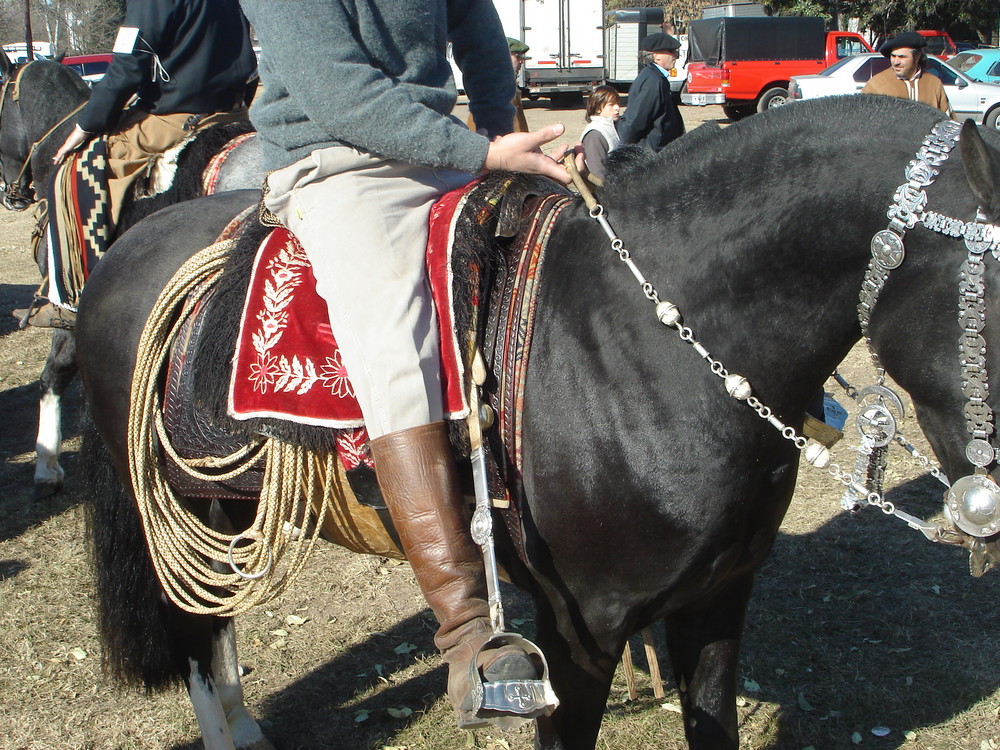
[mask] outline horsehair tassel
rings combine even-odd
[[[599,205],[589,186],[585,182],[576,165],[574,151],[571,151],[564,155],[562,162],[568,171],[572,179],[574,187],[578,190],[586,205],[591,210],[595,210]]]

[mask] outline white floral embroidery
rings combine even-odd
[[[274,391],[303,395],[319,383],[330,390],[331,394],[340,398],[353,398],[355,394],[341,359],[339,350],[335,350],[332,357],[328,357],[318,371],[315,363],[307,356],[275,356],[270,352],[280,340],[288,324],[288,307],[294,299],[296,289],[302,282],[302,270],[310,266],[302,246],[291,238],[267,265],[270,277],[264,281],[264,293],[261,301],[262,309],[256,316],[261,326],[251,334],[251,340],[258,359],[250,365],[249,379],[254,383],[254,389],[265,394],[272,385]]]
[[[336,430],[336,442],[338,453],[346,470],[351,470],[364,463],[374,468],[370,455],[368,444],[368,433],[364,427],[352,429]]]

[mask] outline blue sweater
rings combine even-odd
[[[256,32],[262,48],[260,72],[263,89],[250,113],[263,142],[265,169],[272,170],[289,165],[320,148],[343,143],[387,158],[475,173],[482,169],[488,148],[488,139],[472,132],[451,115],[457,95],[446,53],[447,42],[451,40],[477,124],[494,136],[512,131],[514,84],[507,43],[491,0],[240,0],[243,8]]]

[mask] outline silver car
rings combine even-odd
[[[789,88],[789,102],[834,95],[859,93],[870,78],[890,67],[890,61],[880,54],[869,53],[845,58],[817,74],[792,76]],[[1000,85],[975,81],[933,56],[927,56],[927,70],[941,80],[957,121],[972,118],[976,124],[984,124],[990,128],[1000,130]]]

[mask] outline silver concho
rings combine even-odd
[[[865,387],[860,390],[857,395],[857,402],[862,405],[870,403],[876,403],[886,406],[886,402],[898,415],[900,419],[905,419],[905,408],[901,399],[892,389],[886,386],[873,384]]]
[[[881,404],[871,404],[862,408],[857,417],[856,421],[858,429],[862,436],[869,438],[875,447],[883,447],[889,444],[895,436],[897,423],[890,410]]]
[[[492,517],[489,508],[477,507],[473,515],[471,526],[471,535],[474,541],[477,545],[482,546],[490,539],[492,532]]]
[[[893,270],[901,265],[905,256],[905,252],[902,238],[893,231],[887,229],[876,232],[871,241],[871,248],[872,256],[879,265],[888,270]]]
[[[955,482],[946,495],[946,510],[950,521],[961,530],[973,536],[980,537],[992,536],[1000,531],[1000,489],[994,481],[987,476],[979,474],[964,476]]]
[[[995,460],[995,451],[991,444],[987,441],[979,438],[975,438],[967,444],[966,451],[966,456],[971,463],[976,466],[982,468],[989,466]]]

